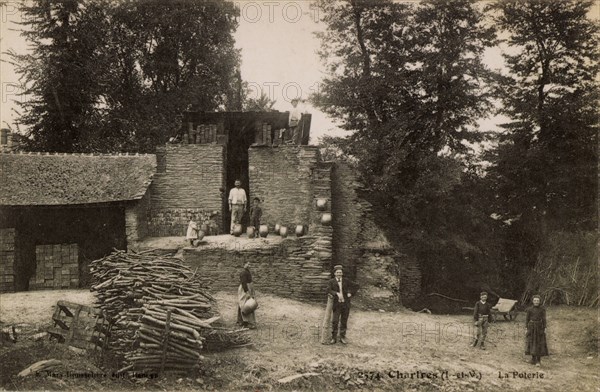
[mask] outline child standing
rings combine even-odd
[[[189,240],[191,246],[195,245],[193,244],[194,240],[198,238],[198,226],[196,222],[190,216],[190,220],[188,224],[186,239]]]
[[[487,292],[480,292],[480,300],[475,304],[474,311],[474,318],[475,326],[477,329],[477,334],[472,346],[476,348],[479,342],[481,350],[485,350],[485,341],[487,334],[488,327],[491,316],[492,305],[486,301],[488,296]]]
[[[253,204],[250,210],[250,225],[255,227],[255,238],[258,237],[258,231],[260,227],[260,222],[262,215],[262,209],[260,206],[260,200],[257,196],[253,200]]]

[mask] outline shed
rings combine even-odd
[[[142,227],[135,212],[147,192],[156,169],[156,155],[61,154],[45,153],[0,153],[0,274],[0,291],[19,291],[31,289],[69,288],[84,287],[88,284],[87,262],[105,255],[114,248],[123,249],[127,248],[127,237]]]

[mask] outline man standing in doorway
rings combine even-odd
[[[241,182],[239,179],[235,181],[235,187],[230,190],[228,202],[231,215],[230,234],[233,234],[233,229],[236,224],[241,224],[241,221],[246,209],[247,199],[246,192],[241,186]]]
[[[328,293],[333,296],[332,336],[330,344],[334,344],[337,342],[338,330],[339,325],[339,341],[343,344],[347,344],[346,337],[347,325],[351,304],[351,297],[356,294],[359,287],[357,284],[346,278],[343,278],[343,267],[337,264],[334,268],[334,278],[329,281],[328,288]]]

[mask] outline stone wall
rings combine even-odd
[[[319,301],[325,301],[327,281],[331,278],[333,229],[330,223],[321,221],[324,214],[331,214],[332,201],[331,188],[331,165],[320,161],[317,147],[284,145],[277,147],[252,146],[249,150],[250,198],[258,197],[262,200],[263,215],[261,223],[269,225],[272,230],[276,223],[288,227],[289,237],[284,239],[272,233],[279,241],[265,243],[261,248],[255,246],[245,249],[216,248],[212,247],[185,248],[183,254],[184,260],[203,277],[215,289],[235,290],[239,284],[239,273],[245,261],[250,261],[253,275],[258,290],[292,298]],[[303,226],[306,232],[296,235],[295,230],[297,225]],[[325,208],[317,208],[317,202],[320,198],[326,201]]]
[[[127,243],[131,243],[142,239],[149,235],[148,218],[150,211],[150,196],[148,192],[139,200],[130,202],[130,203],[125,210],[125,224]]]
[[[279,147],[253,146],[248,150],[249,158],[250,199],[257,197],[261,199],[262,203],[263,214],[261,223],[273,226],[278,223],[292,229],[297,225],[309,225],[311,221],[311,215],[314,191],[312,180],[313,172],[317,166],[318,158],[318,148],[314,146],[304,146],[284,145]]]
[[[362,255],[361,243],[359,240],[363,224],[363,217],[364,211],[359,202],[356,190],[357,183],[354,174],[348,166],[340,164],[333,166],[332,185],[332,198],[334,199],[333,208],[333,227],[335,232],[333,246],[333,258],[336,264],[347,266],[354,276],[356,272],[356,262]]]
[[[16,242],[17,232],[15,228],[4,228],[0,230],[0,292],[11,292],[15,291],[15,267],[17,259],[17,251]]]
[[[239,285],[239,274],[245,262],[250,261],[253,278],[256,289],[262,292],[273,293],[284,297],[307,300],[322,301],[326,299],[326,284],[331,275],[328,268],[324,267],[323,261],[314,249],[315,243],[319,238],[307,235],[299,237],[294,236],[268,243],[261,247],[240,248],[236,249],[214,248],[184,248],[183,253],[184,262],[199,273],[210,287],[215,290],[222,290],[235,291]]]
[[[157,172],[149,189],[150,197],[147,218],[147,236],[178,236],[185,235],[190,215],[200,224],[208,220],[215,234],[221,233],[222,217],[223,195],[219,189],[225,187],[225,165],[226,153],[224,145],[210,144],[193,144],[179,145],[167,145],[157,151]]]
[[[374,298],[396,300],[403,302],[409,302],[420,294],[421,280],[421,272],[419,264],[411,259],[389,241],[384,231],[375,220],[371,204],[359,196],[362,186],[358,181],[354,171],[344,163],[337,163],[334,167],[332,178],[333,216],[334,237],[333,246],[333,263],[348,266],[350,270],[354,272],[357,280],[362,287],[361,295]]]

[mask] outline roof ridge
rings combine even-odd
[[[71,153],[63,152],[37,151],[8,151],[0,150],[0,154],[9,155],[26,155],[49,156],[103,156],[118,157],[125,156],[123,157],[136,156],[141,157],[156,156],[156,153],[145,153],[123,152],[110,153],[94,152],[85,153],[83,152],[75,152]]]

